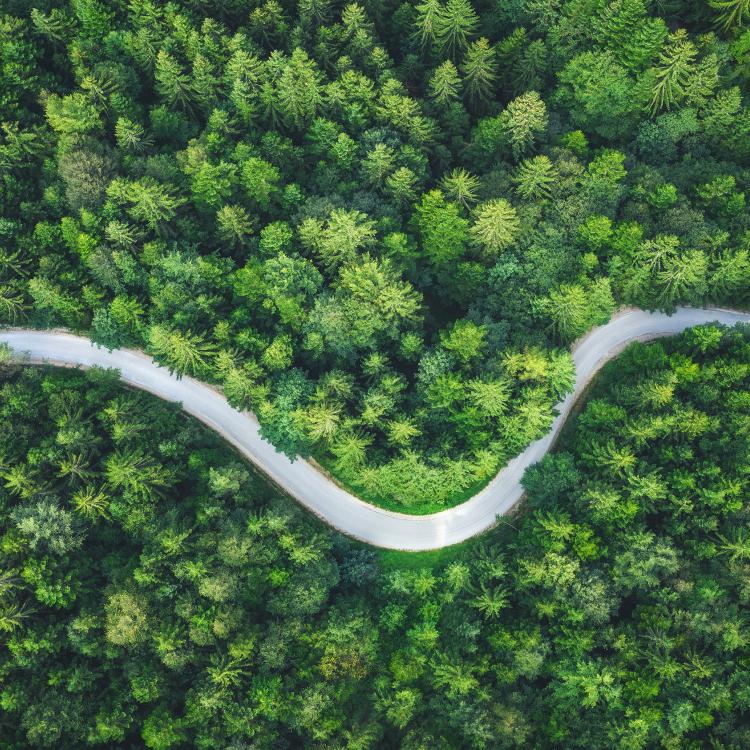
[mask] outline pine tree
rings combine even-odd
[[[58,8],[54,8],[48,13],[44,13],[36,8],[31,8],[30,15],[33,24],[38,33],[51,39],[57,42],[65,42],[69,37],[73,29],[74,23],[65,11]]]
[[[119,117],[115,126],[115,137],[118,146],[124,150],[135,152],[140,152],[152,145],[152,139],[146,132],[143,126],[125,117]]]
[[[473,238],[484,250],[487,255],[496,255],[511,246],[515,240],[520,229],[520,223],[516,211],[506,199],[495,199],[479,206],[476,212],[475,222],[470,231]]]
[[[438,44],[442,52],[453,58],[466,48],[478,25],[479,20],[469,0],[447,0],[446,4],[441,8],[435,23],[435,31]]]
[[[708,285],[711,295],[715,299],[727,298],[741,290],[750,276],[750,255],[747,250],[742,249],[734,251],[725,251],[712,258],[712,265]]]
[[[219,86],[220,77],[218,75],[214,65],[205,55],[199,53],[192,61],[192,75],[190,84],[190,88],[193,93],[194,98],[204,112],[210,112],[216,104],[220,93]]]
[[[471,44],[467,50],[461,69],[463,76],[465,92],[470,103],[476,107],[491,99],[496,78],[496,60],[495,51],[486,38],[480,38]]]
[[[248,241],[253,232],[254,223],[244,207],[237,205],[224,205],[217,212],[216,216],[217,228],[219,236],[228,246],[237,248],[245,245]]]
[[[100,40],[104,39],[109,32],[113,30],[113,25],[114,13],[107,8],[107,5],[99,0],[71,0],[70,4],[74,13],[81,25],[83,31],[90,39]]]
[[[669,41],[659,58],[659,62],[655,69],[655,82],[652,94],[651,105],[652,112],[655,114],[665,109],[669,109],[684,97],[693,69],[693,64],[697,55],[697,51],[694,44],[690,41],[685,30],[681,28],[671,36]]]
[[[560,289],[553,291],[544,309],[551,320],[551,325],[556,337],[563,342],[572,341],[586,330],[588,315],[588,297],[583,287],[579,285],[563,285]]]
[[[22,294],[11,286],[6,284],[0,284],[0,321],[7,322],[14,324],[23,317],[26,307]]]
[[[328,18],[331,10],[331,4],[330,0],[300,0],[299,5],[300,16],[302,21],[317,25],[324,24]]]
[[[631,71],[638,72],[651,63],[658,54],[668,33],[667,27],[662,18],[654,18],[649,16],[644,0],[615,0],[604,7],[593,21],[593,26],[598,40],[612,51],[618,61]]]
[[[395,200],[399,205],[408,205],[412,203],[416,195],[417,178],[413,171],[407,167],[401,167],[386,178],[386,190]]]
[[[538,93],[533,91],[526,93],[511,101],[499,117],[499,123],[503,130],[508,143],[515,158],[521,156],[533,147],[535,139],[547,129],[548,119],[546,105]]]
[[[395,150],[389,145],[382,143],[378,143],[367,153],[362,161],[361,166],[362,173],[369,184],[375,187],[382,187],[386,179],[395,170]]]
[[[185,199],[174,196],[171,187],[160,184],[150,177],[146,177],[139,180],[130,182],[120,179],[113,180],[107,189],[108,197],[118,202],[128,204],[128,213],[135,219],[143,222],[151,229],[160,230],[175,217],[178,208],[185,203]]]
[[[366,214],[356,210],[350,211],[336,209],[331,212],[325,225],[317,219],[305,219],[299,229],[300,237],[303,245],[315,251],[323,266],[330,271],[356,260],[358,250],[371,246],[376,239],[375,224]]]
[[[486,619],[493,619],[499,617],[503,609],[507,607],[509,603],[509,599],[507,591],[502,587],[497,586],[491,587],[483,584],[477,596],[473,599],[472,604]]]
[[[515,184],[518,195],[527,200],[536,201],[548,200],[551,195],[557,176],[555,167],[547,156],[542,155],[523,161],[516,171],[513,179]]]
[[[170,54],[164,50],[160,50],[156,58],[155,77],[157,91],[167,104],[189,109],[194,95],[189,77],[176,59]]]
[[[480,179],[463,168],[457,168],[441,179],[440,187],[449,199],[462,205],[467,209],[478,200],[477,195],[477,191],[480,185]]]
[[[444,105],[451,101],[458,99],[460,90],[461,80],[454,64],[451,60],[446,60],[434,70],[430,79],[428,88],[429,94],[435,101],[438,105]]]
[[[430,47],[436,43],[437,39],[437,31],[440,25],[440,16],[442,12],[442,8],[440,0],[426,0],[415,8],[417,14],[416,27],[413,36],[423,48]]]
[[[154,325],[149,329],[148,338],[149,349],[156,356],[164,359],[171,371],[175,372],[178,376],[185,374],[200,374],[206,372],[215,350],[213,345],[206,342],[200,335],[196,335],[189,332],[185,333],[175,330],[170,330],[161,325]]]
[[[540,90],[546,83],[546,74],[549,64],[549,53],[544,41],[537,39],[532,41],[524,48],[512,69],[512,90],[517,93],[533,90]]]
[[[87,486],[75,492],[72,498],[71,503],[75,511],[86,517],[91,519],[102,518],[106,518],[108,514],[109,498],[102,490],[98,490],[91,486]]]
[[[700,250],[689,250],[679,254],[675,255],[670,258],[656,276],[660,303],[670,306],[679,300],[694,302],[699,302],[705,292],[708,261],[704,252]]]
[[[311,439],[316,442],[329,442],[334,439],[339,425],[341,414],[341,406],[337,404],[320,404],[309,407],[304,414],[304,419],[306,430]]]
[[[710,6],[715,9],[720,11],[719,17],[719,21],[723,26],[726,31],[736,28],[741,27],[745,24],[746,18],[750,17],[750,0],[708,0]]]
[[[268,62],[269,69],[274,71],[275,85],[275,103],[283,120],[292,127],[300,129],[313,119],[321,103],[321,74],[314,60],[310,59],[304,50],[296,48],[288,59],[284,59],[280,52],[274,50]]]

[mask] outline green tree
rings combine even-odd
[[[242,247],[246,245],[253,233],[254,223],[247,211],[241,205],[222,205],[217,212],[216,219],[218,233],[220,238],[231,247]]]
[[[434,26],[434,31],[437,43],[442,51],[449,56],[454,57],[466,48],[478,25],[479,20],[472,6],[468,0],[446,0],[445,4],[440,10],[435,19]]]
[[[102,128],[102,123],[99,109],[93,104],[87,96],[80,92],[76,92],[68,96],[60,97],[54,94],[48,97],[45,108],[47,120],[52,128],[62,136],[82,135]]]
[[[273,52],[267,63],[267,67],[274,86],[274,103],[284,121],[291,127],[299,130],[312,121],[318,110],[321,100],[321,76],[315,61],[310,59],[305,51],[296,47],[288,58],[277,51]]]
[[[137,153],[145,150],[151,146],[153,142],[143,126],[125,117],[119,117],[115,126],[115,136],[117,144],[123,150]]]
[[[458,99],[460,95],[461,79],[453,62],[449,60],[445,60],[434,70],[429,81],[429,93],[438,105],[445,105]]]
[[[456,168],[441,179],[441,187],[446,196],[451,200],[462,205],[467,209],[478,200],[477,191],[480,185],[480,180],[474,175],[462,168]]]
[[[118,646],[131,646],[145,639],[148,625],[148,615],[144,601],[128,591],[114,592],[108,596],[105,606],[106,618],[106,637],[109,642]]]
[[[252,156],[242,162],[240,172],[241,184],[247,195],[262,209],[268,209],[272,200],[278,193],[281,176],[279,170],[266,160]]]
[[[719,21],[727,31],[744,25],[746,16],[750,16],[750,2],[747,0],[708,0],[710,7],[719,11]]]
[[[424,252],[429,260],[436,265],[449,264],[464,255],[468,239],[469,222],[461,216],[458,204],[446,201],[440,191],[432,190],[422,196],[421,202],[416,206],[415,222],[418,228]],[[463,185],[467,181],[461,176],[459,180]]]
[[[416,191],[418,179],[414,172],[407,167],[401,167],[386,178],[386,190],[394,199],[399,205],[410,205],[416,195]]]
[[[106,462],[106,476],[107,482],[112,488],[126,490],[143,499],[153,499],[168,483],[169,478],[165,469],[138,449],[128,451],[119,451],[110,455]]]
[[[13,519],[18,530],[27,540],[32,549],[44,551],[60,556],[71,553],[82,544],[82,538],[71,513],[59,507],[58,503],[53,499],[39,499],[33,504],[16,508],[13,514]]]
[[[499,124],[503,131],[507,142],[514,157],[518,158],[533,148],[536,139],[545,132],[548,122],[546,105],[537,92],[529,92],[513,100],[499,116]]]
[[[455,323],[448,332],[441,333],[441,343],[442,347],[456,356],[460,362],[465,364],[475,359],[483,350],[486,338],[486,328],[478,325],[468,320],[460,320]]]
[[[358,251],[372,245],[376,239],[375,223],[361,211],[353,210],[333,209],[325,222],[312,218],[304,220],[299,228],[300,238],[304,246],[314,251],[324,267],[331,272],[342,265],[353,262],[358,256]]]
[[[9,285],[0,284],[0,321],[7,322],[14,324],[20,320],[24,315],[26,307],[22,294],[20,292]]]
[[[522,162],[516,171],[514,178],[517,194],[525,200],[540,201],[550,198],[557,179],[557,172],[555,166],[548,157],[543,155],[527,159]]]
[[[425,0],[425,2],[421,3],[415,7],[417,16],[415,26],[414,36],[422,47],[429,47],[436,43],[438,32],[440,28],[440,17],[442,13],[442,6],[439,0]]]
[[[199,335],[172,330],[160,325],[152,325],[148,331],[148,343],[151,353],[165,361],[169,368],[179,376],[186,374],[193,374],[197,375],[207,372],[211,359],[215,352],[214,346],[206,341]]]
[[[685,31],[681,29],[674,33],[659,58],[659,62],[655,70],[655,79],[651,101],[651,108],[654,114],[664,109],[669,109],[684,98],[691,77],[693,64],[697,55],[697,51],[694,45],[689,40]]]
[[[191,85],[190,77],[176,58],[167,51],[162,49],[157,54],[155,59],[156,63],[154,73],[157,91],[168,105],[189,108],[194,98],[194,92]]]
[[[583,334],[593,326],[606,323],[614,309],[615,305],[608,279],[600,279],[592,283],[569,285],[564,285],[551,293],[549,297],[542,302],[542,309],[551,322],[552,329],[559,339],[566,342],[574,340]]]
[[[496,199],[480,205],[476,210],[475,220],[470,230],[473,239],[483,250],[486,255],[493,256],[507,249],[514,243],[520,230],[520,221],[514,208],[506,199]]]
[[[567,109],[573,125],[606,138],[622,138],[631,132],[639,112],[646,106],[646,92],[641,82],[635,80],[610,52],[587,51],[573,58],[559,74],[560,85],[555,93],[555,100]]]
[[[486,38],[480,38],[472,43],[466,51],[464,60],[461,67],[461,71],[463,75],[464,88],[468,99],[474,106],[483,104],[491,99],[496,79],[495,64],[496,66],[495,51]]]
[[[368,183],[376,187],[382,187],[387,177],[393,173],[396,167],[396,156],[395,151],[391,146],[382,143],[378,143],[367,153],[362,161],[361,168],[363,175]]]
[[[100,518],[106,518],[108,511],[108,507],[109,499],[104,491],[98,490],[91,486],[85,486],[75,492],[71,499],[71,503],[75,511],[86,517],[93,519]]]
[[[236,178],[236,170],[234,165],[223,162],[214,165],[206,161],[202,163],[192,175],[191,188],[195,204],[202,208],[218,209],[222,207],[232,194]]]
[[[161,184],[152,178],[145,177],[136,181],[127,181],[118,178],[112,181],[107,189],[107,196],[118,203],[125,205],[130,216],[137,221],[143,221],[150,229],[161,230],[174,219],[177,213],[177,209],[185,203],[185,199],[175,196],[172,187]]]

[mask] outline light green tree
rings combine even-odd
[[[475,106],[481,105],[491,99],[497,77],[496,70],[496,58],[495,49],[486,38],[482,37],[471,44],[466,51],[461,70],[463,77],[464,87],[468,101]]]
[[[665,109],[669,109],[684,97],[691,78],[693,66],[697,55],[697,50],[695,46],[689,39],[684,29],[680,29],[670,36],[669,40],[659,58],[658,64],[655,69],[655,79],[651,101],[651,108],[653,113],[657,113]]]
[[[369,247],[374,243],[376,235],[374,222],[363,212],[355,210],[333,209],[325,222],[313,218],[305,219],[299,227],[300,238],[304,246],[314,251],[326,269],[332,271],[342,265],[355,260],[359,250]]]
[[[524,94],[510,102],[500,116],[500,124],[504,131],[514,157],[519,157],[532,149],[537,138],[545,132],[548,122],[546,105],[537,92],[532,91]]]
[[[144,223],[150,228],[156,230],[162,230],[176,215],[177,209],[186,202],[184,198],[175,196],[172,187],[160,183],[148,176],[135,181],[129,181],[119,178],[112,181],[107,189],[107,196],[117,202],[125,205],[129,214],[135,219]]]
[[[202,336],[170,329],[162,325],[152,325],[148,331],[148,346],[151,353],[165,361],[171,371],[179,375],[190,374],[199,374],[207,372],[211,359],[215,352],[215,347],[211,344],[206,342]]]
[[[136,122],[126,117],[119,117],[115,125],[115,136],[117,144],[121,149],[136,153],[144,151],[153,144],[153,140],[146,132],[143,126]]]
[[[296,129],[301,129],[315,117],[322,99],[321,85],[322,77],[315,61],[311,60],[305,51],[296,47],[288,58],[278,51],[273,52],[267,63],[267,67],[274,82],[274,103],[278,110],[282,119],[290,126]]]
[[[506,199],[495,199],[481,205],[476,210],[474,223],[470,230],[471,235],[474,240],[488,256],[494,256],[510,247],[515,241],[520,230],[520,222],[514,207]]]
[[[461,79],[453,62],[449,60],[444,60],[433,72],[430,78],[428,86],[429,94],[435,101],[438,105],[444,105],[459,98],[460,94]]]
[[[395,150],[389,145],[382,143],[377,143],[365,156],[361,164],[361,170],[367,182],[375,187],[382,187],[386,179],[395,169],[396,164],[395,157],[396,157]]]
[[[161,465],[149,457],[139,448],[128,450],[118,450],[107,457],[105,464],[105,475],[109,486],[116,490],[126,490],[142,500],[153,500],[169,483],[169,472]]]
[[[417,178],[413,171],[407,167],[401,167],[387,177],[385,186],[388,193],[393,196],[396,202],[402,205],[410,205],[416,195]]]
[[[487,331],[485,326],[478,325],[471,320],[459,320],[446,332],[441,333],[440,339],[442,347],[455,355],[460,362],[466,364],[477,358],[483,350],[485,344]]]
[[[456,168],[443,178],[440,183],[442,190],[449,199],[462,205],[467,209],[478,200],[477,194],[480,184],[480,179],[463,168]]]
[[[190,77],[173,55],[163,49],[158,52],[156,57],[155,78],[157,91],[167,104],[181,107],[186,109],[190,107],[194,94],[191,84]]]
[[[523,161],[516,171],[513,178],[517,194],[526,200],[535,201],[543,201],[550,198],[557,176],[557,171],[549,157],[541,155]]]
[[[463,51],[467,46],[478,25],[479,19],[471,4],[468,0],[447,0],[437,16],[434,27],[437,42],[442,52],[452,57]]]
[[[469,221],[462,216],[458,204],[446,201],[442,193],[436,189],[423,194],[420,202],[416,207],[416,221],[423,249],[429,260],[436,265],[446,265],[460,257],[464,254],[469,238]],[[459,175],[459,182],[466,183],[463,177]]]
[[[436,43],[439,25],[439,20],[442,10],[442,6],[439,0],[426,0],[415,7],[417,16],[416,21],[416,28],[413,35],[422,47],[429,47]]]
[[[737,27],[741,27],[745,24],[746,18],[750,17],[750,0],[708,0],[710,7],[719,11],[719,21],[727,31]]]
[[[231,247],[242,247],[247,243],[253,232],[254,222],[244,207],[237,205],[224,205],[217,211],[216,218],[218,234],[221,239]]]

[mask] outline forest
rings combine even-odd
[[[750,0],[0,0],[0,327],[67,328],[103,347],[141,349],[180,377],[192,376],[222,390],[233,406],[257,414],[264,438],[287,456],[312,458],[343,487],[383,508],[421,515],[460,504],[549,427],[576,377],[570,346],[623,306],[671,312],[681,305],[750,307]],[[123,385],[116,371],[31,366],[0,345],[0,748],[6,750],[742,750],[750,745],[750,328],[707,325],[649,344],[634,344],[602,370],[552,452],[524,475],[525,499],[517,511],[467,543],[422,554],[375,549],[335,532],[259,475],[213,432],[173,405]]]
[[[742,750],[750,745],[750,607],[750,535],[747,530],[750,453],[750,328],[727,330],[706,326],[658,343],[634,345],[607,368],[556,451],[526,474],[528,496],[522,512],[465,546],[431,555],[376,552],[336,534],[254,475],[217,437],[173,406],[119,385],[116,371],[64,371],[17,365],[0,368],[0,736],[4,750],[35,748],[205,749],[432,750],[525,748]]]
[[[87,333],[102,347],[141,347],[174,371],[218,384],[234,405],[257,413],[267,440],[290,456],[312,456],[343,485],[370,502],[412,513],[431,512],[463,501],[552,423],[554,405],[572,386],[571,342],[623,304],[670,310],[680,303],[745,305],[750,287],[750,211],[746,203],[750,149],[748,0],[453,0],[337,2],[333,0],[0,0],[0,324],[66,328]]]

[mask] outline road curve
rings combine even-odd
[[[130,350],[107,351],[94,346],[88,339],[63,332],[26,329],[0,330],[0,341],[8,344],[16,355],[34,363],[115,368],[120,370],[122,381],[169,401],[181,402],[183,409],[217,432],[286,492],[332,526],[349,535],[379,547],[415,551],[435,549],[461,542],[491,527],[498,516],[508,513],[523,495],[521,480],[525,470],[546,454],[563,425],[575,401],[598,370],[628,344],[636,340],[649,340],[678,333],[695,325],[716,322],[731,326],[740,323],[750,323],[750,313],[721,309],[680,308],[672,315],[625,309],[605,325],[594,329],[573,347],[576,375],[575,390],[557,406],[558,415],[547,435],[533,443],[520,455],[512,460],[476,495],[461,505],[430,515],[412,516],[382,509],[364,502],[338,486],[313,465],[302,459],[291,461],[260,437],[258,423],[253,414],[234,410],[215,389],[188,377],[178,379],[141,352]]]

